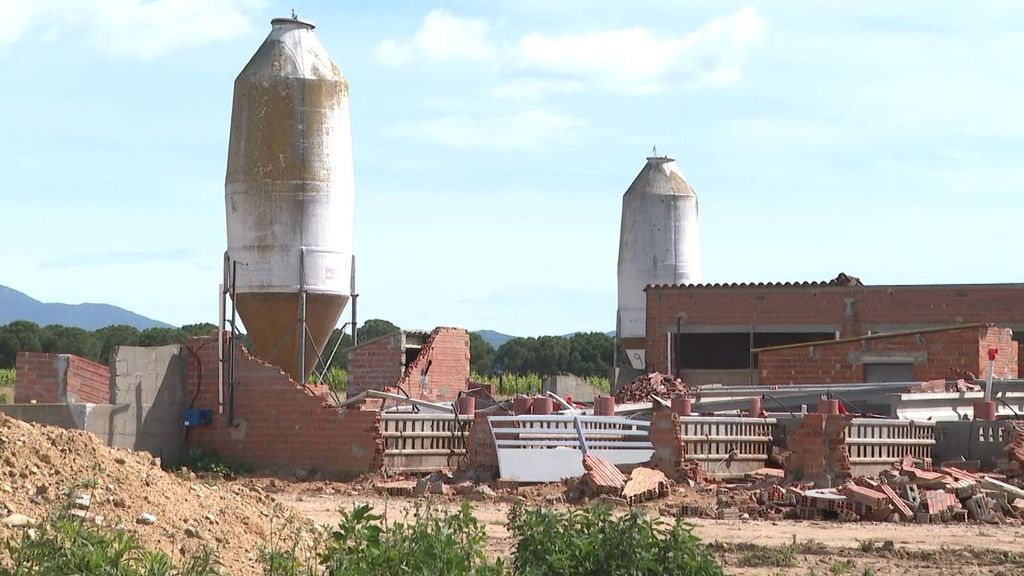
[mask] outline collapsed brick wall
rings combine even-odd
[[[758,354],[758,382],[765,385],[774,385],[849,382],[865,382],[864,365],[882,360],[904,359],[912,364],[912,378],[918,381],[953,379],[971,374],[981,378],[987,371],[987,350],[990,342],[1000,347],[1000,357],[997,363],[997,374],[1005,374],[1012,379],[1017,377],[1018,345],[1011,340],[1012,331],[1006,328],[986,328],[967,327],[954,330],[849,342],[763,351]]]
[[[684,327],[700,326],[705,330],[720,325],[725,332],[755,325],[759,330],[770,331],[772,326],[802,326],[808,331],[844,331],[844,336],[863,335],[845,332],[856,328],[881,332],[960,323],[994,323],[1012,326],[1024,325],[1024,287],[1017,285],[905,286],[872,286],[844,287],[811,285],[807,286],[731,286],[651,287],[646,290],[646,355],[649,371],[667,372],[667,340],[664,334],[675,332],[678,319],[682,318]],[[853,316],[846,314],[852,308]]]
[[[459,392],[467,389],[470,375],[470,353],[468,332],[462,328],[439,327],[432,332],[414,361],[408,365],[399,383],[413,398],[432,401],[453,400]]]
[[[396,384],[403,375],[403,335],[400,331],[363,343],[347,352],[347,393],[350,398],[366,390],[383,390]]]
[[[846,429],[852,417],[841,415],[812,413],[805,415],[798,426],[788,437],[788,447],[789,452],[784,461],[787,477],[796,480],[813,482],[818,486],[826,487],[837,486],[851,477],[851,466],[846,438]]]
[[[193,337],[185,344],[189,352],[187,375],[188,396],[195,408],[212,409],[213,423],[187,429],[186,447],[210,450],[226,460],[259,469],[312,469],[331,476],[349,476],[379,469],[383,461],[383,446],[378,412],[369,410],[340,410],[326,402],[325,389],[298,385],[277,367],[253,357],[239,344],[236,349],[235,361],[234,428],[228,422],[228,393],[226,380],[224,414],[218,414],[218,365],[216,337]]]
[[[497,478],[499,471],[496,448],[494,442],[491,424],[487,417],[494,415],[508,415],[508,412],[487,413],[477,412],[474,416],[474,420],[466,440],[466,457],[460,468],[464,469],[475,470],[481,480],[489,480]]]
[[[81,403],[110,404],[110,370],[107,366],[70,354],[19,352],[16,359],[16,376],[14,404],[25,404],[33,402],[42,404],[65,403]]]

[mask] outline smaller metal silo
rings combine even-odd
[[[645,367],[646,307],[645,287],[650,284],[693,284],[702,282],[702,268],[697,196],[671,157],[647,157],[647,162],[623,196],[618,264],[618,307],[617,324],[618,338],[626,352],[632,367],[641,371]]]

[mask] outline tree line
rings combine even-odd
[[[522,337],[509,340],[496,349],[475,332],[470,334],[472,372],[485,376],[501,374],[532,374],[545,375],[567,372],[583,377],[608,377],[613,361],[614,340],[611,336],[599,332],[575,333],[569,337],[560,336]]]
[[[17,352],[38,352],[72,354],[105,364],[109,363],[110,355],[115,347],[124,345],[139,346],[158,346],[184,343],[188,337],[212,334],[216,329],[216,325],[208,323],[189,324],[179,328],[155,327],[141,330],[128,325],[113,325],[91,331],[80,328],[55,324],[42,326],[30,321],[19,320],[0,327],[0,368],[15,368]]]
[[[154,327],[141,330],[129,325],[113,325],[91,331],[80,328],[55,324],[42,326],[30,321],[19,320],[0,327],[0,368],[15,368],[17,352],[37,352],[71,354],[109,365],[111,352],[118,346],[159,346],[175,344],[184,344],[189,337],[212,335],[218,327],[211,323],[190,324],[179,327]],[[372,319],[365,322],[360,329],[360,340],[366,340],[397,331],[398,327],[384,320]],[[335,329],[324,353],[325,358],[334,348],[334,344],[341,338],[338,351],[351,347],[351,335]],[[346,364],[345,354],[338,352],[331,366],[344,369]],[[250,339],[244,334],[239,334],[242,343],[252,354],[258,354]]]
[[[547,336],[511,339],[496,349],[473,331],[470,336],[471,369],[476,374],[487,376],[503,374],[534,374],[543,375],[566,372],[585,377],[607,377],[613,361],[613,338],[600,332],[578,333],[569,337]],[[113,350],[119,346],[158,346],[184,343],[188,337],[210,335],[218,328],[212,323],[187,324],[178,328],[156,327],[142,330],[126,325],[112,325],[93,331],[55,324],[44,326],[21,320],[0,327],[0,368],[14,368],[18,352],[68,353],[108,365]],[[347,369],[347,355],[343,352],[352,346],[351,334],[335,328],[322,353],[325,362],[335,351],[329,367],[337,369]],[[363,342],[398,331],[398,326],[384,319],[369,319],[359,327],[359,341]],[[250,352],[258,353],[244,334],[239,337]]]

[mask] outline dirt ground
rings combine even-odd
[[[936,576],[953,575],[1024,576],[1024,527],[1018,524],[1000,526],[976,524],[845,523],[841,522],[686,519],[700,538],[710,546],[731,575],[864,575]],[[410,498],[381,496],[369,489],[367,485],[318,482],[291,484],[274,481],[262,487],[279,501],[319,524],[331,524],[338,519],[338,510],[367,502],[393,522],[410,513],[418,501]],[[516,498],[523,498],[529,503],[562,508],[569,506],[557,501],[559,487],[553,486],[545,489],[521,490],[521,495],[505,495],[485,501],[470,501],[474,514],[484,525],[489,538],[488,551],[495,556],[507,556],[515,543],[503,525],[507,514]],[[434,503],[446,509],[455,509],[462,500],[457,497],[435,497]],[[657,514],[661,501],[643,504],[650,514]]]

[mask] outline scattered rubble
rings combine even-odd
[[[621,404],[647,402],[653,395],[666,400],[670,399],[678,393],[687,393],[687,388],[682,379],[656,372],[642,375],[631,382],[620,387],[615,394],[615,402]]]

